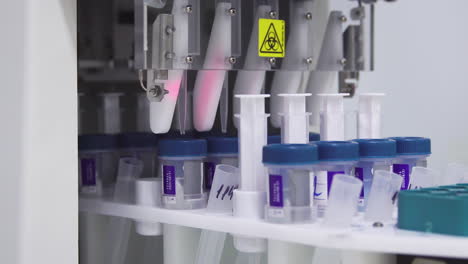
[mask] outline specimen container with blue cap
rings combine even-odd
[[[209,191],[211,187],[215,173],[216,166],[222,164],[238,167],[238,137],[207,137],[207,157],[204,162],[204,184],[205,190]]]
[[[429,138],[419,137],[394,137],[390,139],[396,140],[397,148],[397,158],[393,165],[393,172],[402,176],[403,180],[401,190],[407,190],[410,183],[410,179],[413,167],[417,166],[420,167],[427,167],[427,159],[431,153],[431,141]]]
[[[363,190],[361,191],[359,205],[360,210],[365,209],[366,200],[368,199],[372,182],[374,172],[378,170],[392,171],[392,165],[396,156],[396,141],[391,139],[357,139],[353,140],[359,144],[359,154],[360,156],[359,161],[354,170],[356,177],[363,181]]]
[[[359,145],[357,142],[349,141],[320,141],[315,143],[318,147],[319,162],[319,168],[316,174],[314,185],[314,205],[316,205],[320,216],[322,215],[326,208],[331,185],[333,181],[333,177],[338,174],[353,175],[353,169],[359,159]]]
[[[104,134],[89,134],[87,135],[80,135],[78,138],[79,162],[80,188],[80,193],[100,195],[106,190],[110,190],[115,179],[118,160],[118,155],[117,151],[118,147],[118,139],[116,135]]]
[[[310,221],[314,219],[311,203],[311,179],[310,175],[318,163],[318,147],[314,144],[273,144],[263,147],[263,165],[268,168],[268,201],[265,214],[266,218],[269,222],[282,223],[297,223]]]
[[[203,181],[203,168],[202,163],[207,154],[207,143],[205,139],[194,139],[185,138],[181,139],[163,139],[159,140],[158,148],[160,168],[160,172],[162,176],[162,203],[164,208],[173,209],[197,209],[206,207],[206,196],[204,195],[202,183]]]

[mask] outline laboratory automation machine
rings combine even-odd
[[[360,86],[377,66],[375,34],[386,34],[378,30],[376,19],[380,11],[401,3],[394,0],[74,0],[48,1],[10,5],[25,19],[18,18],[17,27],[32,28],[23,35],[11,35],[19,42],[23,41],[31,61],[19,60],[11,68],[24,66],[27,86],[53,81],[49,93],[68,98],[60,103],[48,100],[47,94],[28,87],[24,95],[11,93],[11,105],[15,105],[15,98],[24,98],[23,124],[12,120],[7,151],[18,143],[20,152],[11,152],[10,161],[21,160],[18,172],[22,175],[4,195],[21,198],[10,209],[13,213],[11,234],[20,233],[7,257],[15,263],[33,263],[35,257],[41,263],[118,264],[263,264],[416,263],[447,264],[468,262],[468,166],[460,163],[445,164],[444,171],[433,169],[430,158],[435,140],[423,135],[410,134],[404,127],[395,136],[383,133],[385,97],[393,91],[361,91]],[[48,184],[30,176],[40,168],[54,176]],[[55,40],[55,45],[35,40],[34,31]],[[57,75],[46,74],[52,69],[39,67],[47,55]],[[47,202],[57,210],[36,211]],[[68,84],[75,83],[73,94],[65,92],[69,87],[54,88]],[[66,214],[68,221],[49,222]],[[26,133],[15,135],[15,127]],[[48,186],[61,183],[68,188]],[[51,129],[62,134],[48,134]],[[61,174],[74,177],[60,179]]]

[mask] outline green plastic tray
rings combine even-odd
[[[452,185],[405,191],[400,192],[398,200],[398,221],[397,226],[401,229],[425,232],[443,234],[462,236],[468,236],[468,184],[460,184],[458,185]]]

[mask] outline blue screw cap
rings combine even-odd
[[[272,144],[263,147],[263,163],[273,165],[310,165],[314,164],[318,162],[318,147],[314,144]]]

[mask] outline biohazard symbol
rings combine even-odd
[[[260,19],[259,24],[259,56],[264,57],[284,57],[285,52],[284,43],[284,21],[280,20]]]

